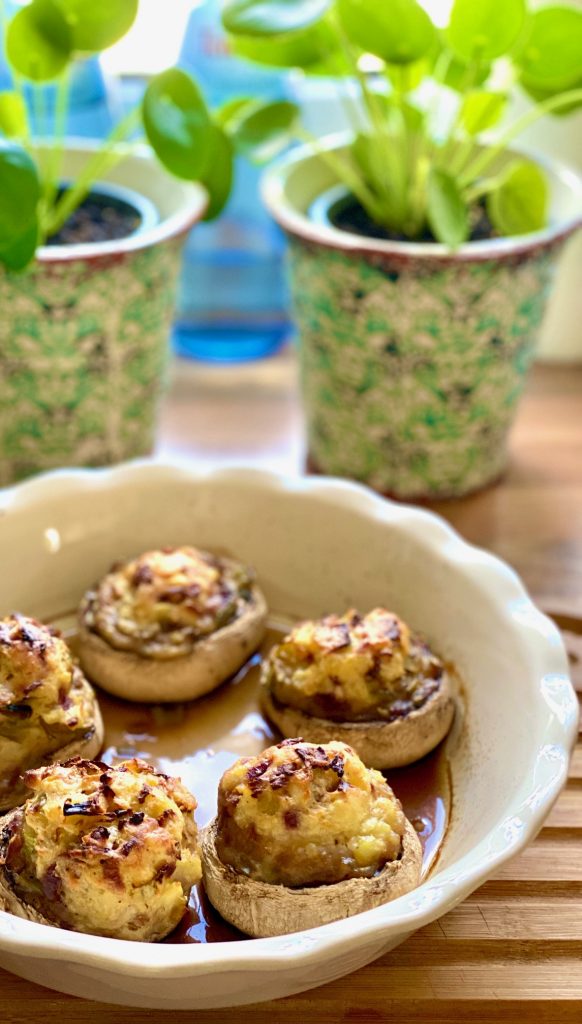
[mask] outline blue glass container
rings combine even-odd
[[[283,263],[284,237],[263,208],[259,194],[260,169],[245,159],[237,157],[234,191],[225,210],[217,222],[197,225],[186,245],[174,338],[175,350],[182,356],[219,361],[241,361],[260,357],[277,350],[289,333],[287,297]],[[218,106],[234,97],[247,96],[269,99],[285,98],[286,86],[284,75],[259,68],[230,54],[220,22],[220,4],[213,0],[206,0],[191,13],[179,62],[196,76],[210,105]]]

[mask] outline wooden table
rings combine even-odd
[[[364,1024],[428,1022],[432,1024],[562,1022],[582,1023],[582,745],[578,743],[568,784],[534,843],[454,911],[424,929],[382,959],[355,974],[311,992],[274,1003],[210,1012],[153,1012],[152,1020],[175,1024],[216,1024],[221,1020],[243,1024],[295,1024],[299,1020],[330,1024]],[[434,506],[468,538],[505,557],[519,572],[542,607],[565,616],[561,624],[576,627],[576,618],[582,619],[582,368],[535,368],[513,437],[511,466],[501,485],[466,500],[443,502]],[[176,364],[172,390],[164,410],[159,454],[201,465],[232,464],[261,466],[295,474],[303,469],[303,448],[294,356],[289,349],[273,359],[236,368]],[[0,971],[0,1023],[17,1024],[140,1024],[149,1017],[145,1011],[88,1003],[55,993]],[[573,669],[582,677],[582,639],[570,637],[580,659]]]

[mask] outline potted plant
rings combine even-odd
[[[282,145],[296,112],[292,104],[239,99],[211,112],[194,79],[181,69],[170,69],[150,80],[141,103],[120,121],[105,141],[92,143],[65,139],[70,74],[73,64],[110,46],[132,26],[139,0],[33,0],[3,26],[7,62],[13,74],[14,89],[0,94],[0,311],[0,486],[37,470],[68,464],[98,465],[148,453],[152,447],[157,410],[168,350],[167,342],[182,241],[197,219],[218,217],[230,193],[234,151],[260,156]],[[53,136],[39,140],[32,137],[24,90],[30,82],[40,111],[47,83],[57,83]],[[149,147],[139,140],[144,131]]]
[[[434,498],[468,493],[495,479],[506,465],[506,435],[524,382],[556,252],[580,222],[582,185],[573,173],[523,157],[511,148],[518,133],[537,117],[566,111],[581,102],[582,11],[560,5],[529,12],[523,0],[454,0],[448,26],[440,32],[416,0],[226,0],[222,18],[238,52],[255,60],[343,78],[337,92],[354,124],[349,137],[319,141],[299,132],[307,146],[284,157],[266,176],[263,193],[270,210],[289,235],[291,280],[298,326],[311,467],[361,480],[381,491],[405,498]],[[536,104],[492,141],[484,133],[498,124],[513,86],[524,88]]]

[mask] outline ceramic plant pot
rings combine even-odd
[[[326,204],[338,198],[328,166],[308,149],[300,149],[276,164],[264,178],[263,194],[270,211],[290,237],[290,275],[300,343],[303,397],[307,421],[310,465],[315,470],[363,481],[381,492],[408,499],[460,496],[482,487],[500,476],[507,462],[507,436],[531,361],[558,250],[581,222],[582,179],[557,164],[545,164],[551,191],[550,227],[535,234],[468,243],[453,253],[440,244],[381,241],[337,229],[325,215]],[[326,145],[339,150],[345,142],[331,139]]]
[[[158,408],[169,350],[168,339],[178,274],[181,245],[191,227],[203,215],[207,195],[200,186],[179,181],[162,170],[145,149],[127,157],[109,174],[106,184],[141,213],[141,226],[130,236],[116,241],[40,248],[33,266],[23,274],[0,273],[0,486],[40,470],[66,465],[105,465],[148,453],[152,450]],[[67,150],[64,178],[74,178],[96,144],[76,140]]]

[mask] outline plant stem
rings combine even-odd
[[[48,212],[53,207],[54,201],[59,188],[64,154],[65,139],[70,87],[70,77],[67,69],[57,82],[54,127],[54,141],[47,164],[47,175],[45,183],[45,199]]]
[[[329,59],[329,74],[337,79],[345,79],[345,82],[338,83],[338,99],[343,108],[353,134],[357,134],[362,129],[362,120],[361,109],[359,105],[357,96],[354,96],[351,87],[354,83],[352,77],[345,77],[344,72],[344,66],[339,54],[335,51]]]
[[[473,152],[475,145],[475,141],[472,136],[468,135],[460,141],[451,157],[450,161],[443,161],[444,165],[448,162],[448,171],[454,177],[460,174]]]
[[[463,75],[459,90],[460,96],[455,114],[452,120],[443,144],[442,157],[444,165],[447,163],[451,154],[451,148],[455,141],[455,137],[461,121],[464,100],[467,94],[474,88],[479,68],[479,60],[476,56],[475,62],[466,66]],[[471,136],[468,136],[469,145],[460,166],[462,167],[465,158],[469,155],[473,145],[473,140]],[[452,174],[458,173],[460,168],[453,170],[452,164],[450,170]],[[452,158],[455,165],[458,158],[458,149],[457,151],[456,158]],[[464,140],[463,147],[465,147],[467,140]]]
[[[295,133],[298,139],[310,145],[321,160],[327,164],[337,178],[347,186],[360,202],[374,217],[378,216],[379,210],[376,198],[357,174],[344,159],[334,152],[326,149],[320,145],[318,138],[304,128],[299,126]]]
[[[36,120],[36,127],[35,134],[37,138],[43,136],[46,132],[47,111],[46,106],[44,89],[45,87],[43,83],[35,83],[32,87],[32,101],[34,116]]]
[[[503,175],[498,175],[488,178],[482,179],[463,190],[463,196],[469,206],[477,199],[499,188],[503,181]]]
[[[393,65],[391,69],[394,103],[394,113],[397,124],[396,138],[399,145],[401,173],[402,217],[399,227],[404,233],[414,236],[422,219],[422,214],[418,208],[418,197],[415,191],[415,165],[412,158],[412,140],[405,112],[406,71],[403,66]]]
[[[496,158],[512,141],[518,135],[537,120],[547,114],[574,103],[582,102],[582,87],[550,98],[538,104],[534,108],[527,111],[513,122],[491,147],[484,150],[466,170],[461,180],[461,188],[469,185],[485,171]]]
[[[434,70],[433,79],[435,86],[434,91],[427,106],[426,117],[427,129],[431,129],[431,123],[435,120],[442,98],[441,88],[444,84],[444,80],[452,62],[452,54],[448,51],[444,51],[439,54]],[[429,136],[429,140],[432,144],[432,136]]]
[[[417,149],[416,160],[416,177],[420,172],[420,168],[434,159],[436,147],[432,129],[432,125],[439,107],[441,99],[440,88],[449,69],[452,59],[452,54],[448,51],[442,51],[439,55],[435,65],[433,77],[434,91],[427,105],[425,116],[425,130],[421,135],[420,144]],[[415,188],[419,185],[417,181]]]
[[[396,204],[396,217],[404,219],[406,206],[406,181],[407,177],[402,140],[402,130],[404,122],[401,115],[400,120],[400,139],[396,132],[397,145],[393,144],[392,133],[389,133],[384,112],[379,104],[379,98],[369,86],[365,74],[358,67],[357,72],[364,98],[369,110],[374,132],[378,145],[379,162],[382,166],[382,157],[388,170],[388,178],[383,177],[378,179],[378,185],[385,195],[390,208]]]
[[[368,138],[376,148],[378,159],[374,161],[374,168],[387,168],[387,175],[371,174],[373,184],[393,217],[394,213],[398,222],[404,219],[406,207],[406,169],[388,134],[384,113],[378,96],[369,86],[366,75],[359,66],[357,57],[338,19],[334,18],[333,23],[334,30],[340,46],[348,62],[353,69],[355,77],[359,84],[364,107],[367,112],[372,132]],[[380,211],[377,201],[376,208]]]
[[[36,156],[41,184],[41,193],[38,205],[38,215],[41,235],[43,234],[45,225],[48,219],[48,210],[46,198],[46,184],[49,177],[47,157],[46,151],[40,146],[35,146]],[[34,83],[32,87],[32,100],[33,112],[36,123],[34,138],[38,139],[44,135],[46,127],[46,107],[43,83]]]
[[[339,95],[340,101],[343,107],[352,131],[354,135],[358,134],[361,129],[361,113],[355,97],[351,95],[348,90],[344,91],[340,89]],[[348,79],[345,86],[349,86],[353,83]]]
[[[129,112],[118,124],[103,143],[103,147],[89,159],[72,187],[65,191],[54,207],[45,229],[45,238],[57,233],[74,211],[83,201],[89,193],[94,182],[103,174],[110,170],[121,158],[124,154],[116,151],[116,145],[129,135],[139,124],[141,113],[139,106]]]

